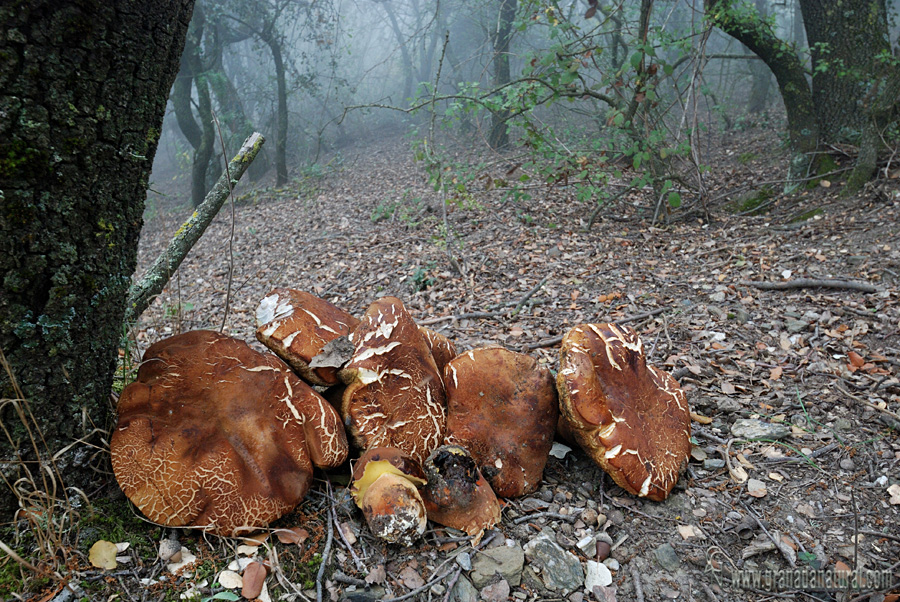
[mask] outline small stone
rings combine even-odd
[[[653,550],[657,561],[662,568],[668,571],[673,572],[677,571],[680,567],[681,562],[674,549],[670,544],[666,543]]]
[[[479,598],[479,592],[465,576],[460,576],[456,583],[451,591],[450,602],[478,602]]]
[[[620,568],[620,564],[618,560],[614,558],[608,558],[602,562],[612,571],[618,571]]]
[[[572,594],[567,598],[568,602],[583,602],[584,600],[584,594],[581,592],[576,592]]]
[[[576,546],[585,554],[589,556],[593,555],[596,551],[596,536],[592,534],[584,537],[577,542]]]
[[[501,579],[498,581],[488,585],[480,590],[481,599],[490,602],[505,602],[508,600],[510,592],[510,585],[505,579]]]
[[[802,332],[806,330],[810,326],[807,322],[803,320],[793,319],[788,319],[785,323],[786,328],[788,332],[794,334]]]
[[[849,420],[845,418],[838,418],[834,424],[834,429],[840,431],[847,431],[853,428],[853,423]]]
[[[593,591],[594,586],[599,586],[604,587],[612,584],[613,580],[611,573],[608,567],[602,563],[590,560],[586,564],[584,587],[589,591]]]
[[[617,509],[612,511],[609,516],[609,520],[611,521],[613,525],[617,526],[621,526],[624,521],[624,515],[622,511]]]
[[[714,302],[719,303],[725,302],[726,296],[724,292],[720,291],[721,292],[716,292],[710,295],[710,299]]]
[[[751,317],[749,313],[745,309],[741,308],[735,308],[733,312],[735,319],[740,323],[745,323],[749,322]]]
[[[516,587],[521,583],[521,574],[524,566],[525,554],[521,546],[517,544],[513,546],[500,546],[479,552],[471,561],[472,571],[470,576],[475,587],[480,589],[486,586],[498,572],[511,586]]]
[[[720,458],[710,458],[703,461],[703,468],[706,470],[715,470],[720,469],[725,467],[725,460]]]
[[[560,591],[564,593],[570,592],[584,581],[584,572],[578,558],[561,548],[545,533],[541,533],[524,546],[525,555],[529,561],[531,567],[540,569],[543,582],[548,589]]]
[[[470,554],[467,552],[461,552],[456,557],[456,562],[463,570],[468,571],[472,570],[472,563]]]
[[[167,538],[162,540],[160,543],[158,554],[159,558],[165,562],[179,562],[181,559],[181,551],[182,547],[179,541]]]
[[[844,470],[851,471],[855,469],[855,464],[853,460],[849,458],[843,458],[839,463],[840,468]]]
[[[750,440],[753,439],[772,439],[777,440],[787,437],[791,432],[789,428],[782,424],[775,424],[766,422],[756,419],[739,419],[734,422],[731,428],[732,435],[738,439]]]

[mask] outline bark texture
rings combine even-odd
[[[194,0],[77,0],[65,3],[36,0],[29,2],[4,2],[0,7],[0,346],[52,450],[107,424],[107,408],[128,288],[134,268],[147,184],[168,94],[175,77]],[[0,373],[0,393],[5,397],[12,395],[9,379]],[[63,473],[75,477],[79,468],[71,457]],[[0,449],[7,458],[11,449]]]
[[[857,141],[867,119],[862,102],[872,84],[878,65],[877,54],[891,55],[884,0],[800,0],[807,38],[814,67],[812,85],[813,99],[822,137],[829,142]]]
[[[772,31],[759,17],[755,10],[748,10],[746,6],[727,0],[705,0],[706,11],[713,24],[739,41],[764,61],[776,78],[787,113],[789,141],[792,154],[789,178],[794,179],[806,176],[810,169],[819,143],[819,129],[811,92],[800,60],[790,45],[776,37]]]

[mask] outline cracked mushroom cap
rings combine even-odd
[[[442,334],[423,326],[419,326],[419,330],[425,339],[435,361],[439,374],[443,375],[444,368],[457,354],[456,348],[453,342]]]
[[[641,340],[633,329],[612,324],[583,324],[570,330],[563,339],[557,384],[563,417],[577,443],[622,487],[633,494],[656,501],[665,500],[686,464],[690,451],[690,415],[684,392],[670,375],[646,364]]]
[[[264,526],[293,509],[304,496],[312,480],[313,466],[336,467],[345,461],[349,450],[339,414],[275,356],[254,351],[245,342],[211,331],[192,331],[157,342],[147,350],[135,382],[125,388],[118,403],[118,423],[111,440],[112,467],[121,489],[150,520],[169,526],[192,526],[231,536]]]
[[[443,440],[445,429],[445,399],[442,381],[427,343],[400,300],[393,297],[385,297],[373,302],[350,337],[355,347],[353,355],[339,374],[347,385],[342,401],[342,415],[348,430],[355,443],[362,449],[374,447],[396,447],[421,463]]]
[[[558,400],[553,378],[549,370],[539,365],[535,358],[499,347],[487,347],[468,351],[454,358],[445,368],[444,379],[447,402],[447,443],[460,445],[469,451],[496,494],[501,497],[517,497],[534,491],[538,488],[552,445],[558,418]]]
[[[256,311],[257,339],[289,364],[303,378],[312,384],[330,386],[338,383],[337,368],[328,366],[310,367],[310,361],[331,341],[348,334],[360,321],[328,302],[309,293],[292,289],[276,288],[261,301]]]

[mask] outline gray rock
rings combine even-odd
[[[725,461],[720,458],[709,458],[703,461],[703,468],[707,470],[715,470],[723,468],[725,465]]]
[[[805,320],[791,319],[793,318],[786,320],[785,325],[788,332],[794,334],[802,332],[806,330],[810,326]]]
[[[742,308],[736,308],[733,310],[733,314],[736,320],[740,323],[745,323],[749,322],[751,317],[749,313]]]
[[[569,552],[564,550],[552,540],[546,533],[542,533],[524,545],[525,555],[531,565],[540,569],[543,582],[548,589],[561,591],[567,593],[580,588],[584,581],[584,572],[578,558]]]
[[[854,470],[856,465],[852,459],[848,458],[844,458],[838,463],[841,469],[850,471]]]
[[[479,592],[465,576],[460,576],[456,583],[451,591],[450,602],[478,602],[479,598]]]
[[[681,562],[674,549],[670,544],[667,543],[660,546],[654,550],[654,554],[659,565],[664,569],[671,572],[675,572],[680,568]]]
[[[782,424],[777,424],[764,422],[757,419],[739,419],[734,422],[731,428],[732,435],[736,438],[741,439],[773,439],[777,440],[787,437],[791,432],[789,428]]]
[[[505,579],[501,579],[496,582],[488,585],[481,589],[480,595],[482,600],[489,602],[507,602],[510,592],[510,585]]]
[[[472,570],[472,563],[470,554],[467,552],[460,552],[456,557],[456,563],[464,570],[468,571]]]
[[[511,586],[516,587],[521,583],[521,574],[524,566],[525,556],[522,547],[517,544],[513,546],[499,546],[478,552],[471,562],[472,570],[470,577],[475,587],[480,589],[489,584],[495,574],[499,573]]]
[[[834,424],[834,429],[840,431],[845,431],[849,430],[854,427],[852,422],[844,418],[838,418]]]

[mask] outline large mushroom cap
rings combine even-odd
[[[457,445],[445,445],[437,448],[428,457],[424,466],[428,481],[421,492],[429,519],[437,523],[463,531],[479,540],[485,529],[489,529],[498,523],[501,515],[500,506],[495,493],[478,469],[475,461],[465,449]]]
[[[350,336],[355,348],[353,356],[339,374],[347,384],[342,401],[342,413],[349,432],[358,446],[363,449],[374,447],[396,447],[421,462],[442,442],[445,430],[444,392],[442,382],[430,350],[418,328],[399,299],[384,296],[369,307],[360,324]]]
[[[111,440],[112,466],[122,490],[151,521],[171,526],[193,526],[227,534],[264,526],[294,508],[304,496],[312,480],[313,466],[334,467],[344,462],[348,453],[346,436],[338,413],[276,357],[255,351],[243,342],[212,331],[192,331],[158,342],[147,350],[135,381],[124,389],[118,404],[118,423]]]
[[[517,497],[534,491],[539,486],[552,444],[558,417],[557,393],[551,373],[530,356],[497,347],[488,347],[468,351],[454,358],[445,368],[444,379],[447,402],[447,443],[461,445],[469,451],[496,494],[501,497]]]
[[[690,451],[690,415],[684,392],[670,375],[646,364],[641,341],[636,332],[627,327],[610,324],[584,324],[570,330],[563,339],[557,383],[563,417],[577,442],[623,488],[636,495],[659,501],[667,497],[687,462]]]
[[[438,373],[442,375],[445,367],[457,354],[455,344],[444,335],[440,333],[423,326],[418,327],[425,340],[431,352],[437,367]]]
[[[292,289],[276,288],[261,301],[256,311],[257,339],[283,359],[311,384],[330,386],[338,383],[337,368],[328,366],[312,368],[309,364],[328,342],[346,335],[359,323],[357,319],[328,302],[309,293]]]

